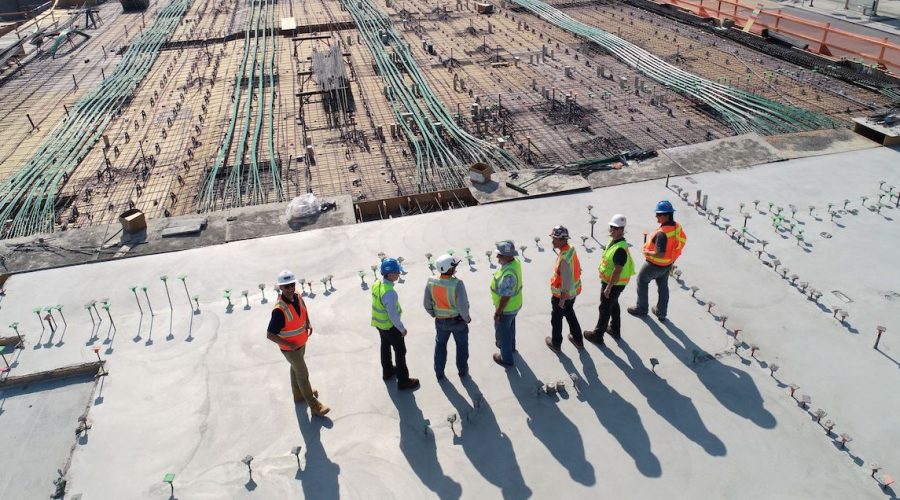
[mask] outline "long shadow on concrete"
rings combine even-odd
[[[577,427],[562,412],[554,401],[547,397],[536,393],[537,388],[540,383],[523,358],[517,356],[515,366],[505,370],[512,390],[528,417],[527,423],[534,436],[539,439],[558,462],[568,470],[571,479],[581,484],[590,486],[597,483],[593,466],[586,460],[583,441]]]
[[[329,424],[330,420],[315,418],[310,418],[306,405],[300,403],[295,409],[297,420],[306,450],[305,457],[305,464],[303,470],[298,472],[296,477],[301,481],[304,498],[329,499],[340,499],[340,494],[338,478],[340,467],[330,460],[321,442],[321,431],[322,427]]]
[[[714,357],[697,365],[692,365],[693,351],[705,352],[691,341],[686,334],[669,319],[663,324],[671,337],[655,322],[647,318],[642,318],[653,333],[681,362],[694,371],[699,380],[716,399],[728,410],[751,421],[761,427],[769,429],[775,427],[776,419],[764,406],[762,396],[749,374],[743,370],[725,365]]]
[[[629,379],[646,399],[650,407],[686,437],[698,444],[711,456],[726,456],[726,447],[718,437],[707,429],[691,399],[681,394],[665,381],[645,366],[640,358],[625,341],[621,339],[619,346],[627,357],[628,363],[617,356],[608,348],[603,347],[602,351]]]
[[[426,429],[424,416],[418,406],[413,392],[399,392],[396,388],[392,387],[387,390],[391,399],[398,411],[400,419],[400,448],[411,467],[422,483],[442,499],[457,499],[461,497],[462,489],[461,485],[445,474],[437,457],[435,435],[430,429]]]
[[[489,404],[483,400],[478,386],[471,377],[465,377],[462,383],[472,401],[481,400],[477,410],[462,396],[448,379],[441,380],[440,385],[445,395],[457,411],[459,434],[454,440],[454,445],[460,445],[474,467],[486,480],[500,488],[504,499],[529,498],[533,494],[525,482],[509,437],[503,433]]]
[[[609,390],[600,380],[594,362],[583,349],[579,354],[583,369],[582,379],[578,386],[579,399],[588,403],[595,413],[600,423],[619,443],[623,450],[631,456],[639,472],[647,477],[658,477],[662,475],[661,465],[657,457],[653,454],[649,437],[635,406],[627,401],[615,391]],[[575,366],[567,356],[559,356],[567,373],[577,373]]]

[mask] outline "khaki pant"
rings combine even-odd
[[[284,356],[290,364],[290,378],[292,391],[295,399],[302,395],[311,408],[318,405],[318,401],[314,395],[309,380],[309,374],[307,366],[304,359],[305,349],[305,345],[296,351],[281,351]]]

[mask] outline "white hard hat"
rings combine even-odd
[[[436,266],[439,272],[443,274],[450,272],[450,270],[459,264],[462,261],[448,254],[444,254],[439,257],[436,261]]]
[[[610,219],[609,224],[610,226],[620,228],[624,228],[626,225],[626,217],[621,214],[616,214]]]
[[[294,273],[288,270],[284,270],[280,272],[277,278],[277,285],[279,286],[293,284],[297,281],[296,277]]]

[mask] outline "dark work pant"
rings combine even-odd
[[[564,308],[559,308],[560,298],[556,297],[552,297],[551,302],[551,325],[552,329],[551,333],[552,343],[558,348],[562,342],[562,321],[565,317],[570,333],[576,341],[582,342],[582,331],[576,315],[574,309],[575,298],[566,299]]]
[[[436,341],[434,357],[434,367],[436,375],[443,375],[445,368],[447,357],[447,346],[451,335],[456,343],[456,364],[457,368],[460,373],[468,373],[468,337],[469,329],[467,324],[461,318],[444,320],[435,319],[436,333]]]
[[[667,313],[667,309],[669,298],[668,279],[671,266],[662,267],[646,262],[638,272],[637,281],[637,301],[636,308],[640,314],[646,314],[649,308],[648,289],[650,281],[655,281],[658,288],[658,293],[657,312],[660,317],[665,317]]]
[[[409,380],[409,373],[405,358],[406,354],[406,350],[404,338],[402,334],[395,326],[388,330],[384,330],[378,329],[381,340],[381,362],[383,370],[383,375],[388,375],[393,368],[391,351],[393,348],[398,383],[403,383]]]
[[[599,310],[599,319],[594,331],[597,334],[602,338],[609,325],[611,330],[615,335],[619,335],[621,331],[621,322],[620,307],[618,301],[619,297],[626,287],[623,285],[613,287],[608,299],[601,291]],[[601,290],[605,290],[608,284],[602,282]]]

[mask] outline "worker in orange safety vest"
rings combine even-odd
[[[687,237],[682,228],[674,219],[674,208],[669,201],[663,200],[656,205],[656,217],[660,227],[647,239],[643,248],[643,254],[646,260],[638,274],[637,283],[637,305],[626,309],[628,313],[635,316],[646,316],[648,312],[648,289],[650,281],[656,281],[658,289],[658,301],[656,306],[651,309],[660,321],[665,321],[669,299],[668,280],[672,265],[679,258],[686,243]]]
[[[584,348],[581,328],[574,310],[574,304],[577,297],[582,292],[581,273],[581,267],[576,251],[569,243],[569,232],[564,226],[555,226],[550,233],[553,249],[558,252],[550,282],[551,294],[551,336],[545,338],[545,344],[553,351],[557,353],[561,352],[562,334],[562,321],[565,317],[570,332],[568,338],[579,350]]]
[[[290,365],[290,379],[295,403],[307,402],[313,416],[323,416],[329,412],[330,408],[318,400],[318,391],[311,388],[308,369],[304,359],[306,344],[313,331],[304,301],[295,291],[296,277],[291,271],[285,270],[278,275],[277,282],[280,292],[272,312],[267,332],[267,338],[277,344]]]

